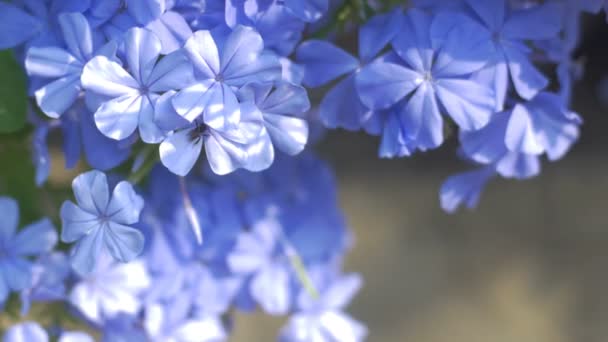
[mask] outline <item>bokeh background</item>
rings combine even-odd
[[[446,215],[439,207],[438,190],[444,178],[468,167],[456,158],[456,143],[453,139],[440,150],[406,159],[380,160],[376,157],[377,139],[360,134],[338,131],[330,133],[316,148],[333,167],[338,181],[341,205],[356,237],[356,244],[347,259],[346,270],[361,272],[366,283],[350,308],[353,315],[367,324],[370,330],[369,341],[392,342],[601,342],[608,341],[608,126],[608,110],[598,94],[598,86],[608,72],[608,30],[603,17],[586,17],[584,38],[575,56],[588,64],[586,76],[575,88],[574,107],[585,120],[580,141],[562,161],[544,164],[541,176],[529,181],[498,180],[490,183],[475,211],[462,211],[454,215]],[[37,217],[37,212],[57,213],[55,197],[62,197],[62,191],[78,171],[65,172],[58,148],[53,150],[54,166],[49,184],[41,192],[32,185],[33,169],[27,156],[28,150],[16,135],[0,138],[0,193],[14,195],[20,200],[26,221]],[[238,315],[233,341],[242,342],[273,341],[283,321],[262,316]],[[0,326],[12,320],[7,314],[1,314]]]
[[[331,131],[317,149],[333,166],[338,180],[341,205],[356,237],[356,245],[347,258],[347,270],[361,272],[365,280],[364,287],[350,307],[350,312],[369,326],[371,342],[608,342],[608,182],[608,91],[602,92],[600,85],[608,73],[608,27],[604,17],[586,16],[582,41],[574,56],[586,65],[585,77],[576,85],[573,107],[585,120],[580,140],[563,160],[555,163],[544,162],[541,176],[527,181],[499,180],[490,182],[476,210],[447,215],[439,207],[438,190],[447,176],[470,168],[456,157],[457,144],[453,137],[442,149],[406,159],[380,160],[376,157],[378,140],[361,134]],[[260,317],[254,319],[239,317],[234,341],[272,341],[281,321]]]

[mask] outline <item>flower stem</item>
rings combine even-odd
[[[160,156],[157,149],[156,150],[156,145],[147,145],[144,149],[143,153],[144,153],[146,159],[141,166],[134,172],[127,179],[131,184],[135,185],[142,181],[145,178],[160,159]]]

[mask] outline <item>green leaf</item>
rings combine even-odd
[[[26,122],[27,100],[26,79],[23,71],[21,67],[15,60],[10,50],[0,51],[0,133],[10,133],[15,132],[23,128]]]

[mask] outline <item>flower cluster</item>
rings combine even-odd
[[[19,293],[24,314],[36,302],[54,302],[98,332],[104,341],[224,341],[230,336],[234,310],[249,312],[259,308],[269,315],[291,315],[278,337],[283,342],[357,342],[366,338],[368,329],[343,311],[363,282],[357,274],[343,274],[342,261],[353,240],[338,206],[334,179],[329,168],[305,147],[315,139],[314,128],[361,130],[380,137],[379,156],[385,158],[405,157],[439,148],[452,136],[459,142],[459,156],[476,168],[448,178],[439,191],[442,209],[451,213],[461,205],[474,208],[486,183],[494,177],[525,179],[539,175],[543,156],[553,162],[563,157],[578,139],[582,118],[568,108],[574,83],[581,74],[581,65],[571,57],[578,41],[581,12],[596,13],[607,6],[604,0],[447,0],[382,1],[277,0],[18,0],[0,2],[0,49],[11,49],[27,75],[36,183],[41,187],[50,175],[49,136],[61,132],[66,169],[75,167],[83,156],[90,169],[72,180],[73,200],[67,199],[59,208],[60,234],[46,218],[17,231],[19,217],[16,201],[0,196],[0,212],[6,217],[0,224],[0,303],[10,305],[11,294]],[[25,321],[6,330],[5,341],[93,341],[87,333]],[[356,54],[338,44],[339,33],[349,31],[358,38]],[[309,100],[321,88],[318,105]],[[65,244],[54,250],[59,239]],[[132,167],[125,178],[126,164]]]

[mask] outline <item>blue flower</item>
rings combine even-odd
[[[97,324],[101,324],[122,314],[136,315],[142,307],[140,296],[150,285],[150,278],[143,262],[138,260],[125,264],[114,262],[110,256],[104,253],[97,260],[96,269],[76,283],[69,294],[69,302],[73,305],[89,320]]]
[[[186,42],[184,49],[186,54],[194,66],[197,82],[178,92],[172,99],[173,106],[179,115],[192,122],[201,115],[204,123],[214,129],[224,129],[236,126],[240,120],[240,110],[234,87],[239,87],[251,82],[260,82],[271,81],[280,79],[281,73],[281,67],[276,57],[264,52],[263,40],[255,30],[242,26],[238,26],[226,37],[214,35],[209,31],[198,31]]]
[[[25,60],[25,67],[28,75],[43,78],[49,82],[35,92],[36,101],[41,110],[50,117],[58,118],[70,108],[81,94],[82,90],[80,79],[85,64],[92,58],[99,55],[112,59],[116,50],[116,44],[110,43],[101,47],[100,39],[91,29],[85,17],[79,13],[68,13],[59,15],[60,25],[66,45],[66,50],[59,47],[32,47],[28,49]]]
[[[226,340],[227,334],[219,318],[211,316],[201,316],[191,315],[190,311],[192,299],[189,295],[180,295],[170,301],[165,303],[157,303],[146,306],[144,324],[147,334],[155,341],[184,341],[191,340],[196,336],[196,341],[207,342],[214,342]]]
[[[238,93],[240,101],[253,101],[262,114],[265,126],[275,147],[290,155],[294,155],[300,153],[305,147],[308,137],[308,125],[303,116],[310,108],[310,104],[306,90],[303,87],[285,82],[281,82],[276,84],[271,83],[257,84],[258,83],[249,84],[241,88]]]
[[[0,197],[0,212],[4,216],[0,223],[0,303],[4,303],[11,291],[20,291],[32,285],[33,265],[28,258],[42,255],[51,251],[57,242],[57,234],[51,222],[47,219],[43,219],[27,226],[18,232],[16,231],[19,221],[19,211],[17,202],[10,198],[4,197]]]
[[[158,61],[161,51],[161,43],[155,34],[145,29],[133,28],[127,32],[125,40],[125,57],[129,72],[124,69],[121,65],[102,56],[95,57],[85,65],[81,78],[82,84],[85,89],[103,98],[95,113],[95,121],[100,131],[107,136],[113,139],[120,140],[127,138],[139,127],[140,136],[145,143],[157,143],[163,138],[162,133],[154,123],[154,103],[161,93],[186,86],[191,82],[191,65],[180,51],[168,55]]]
[[[293,292],[291,288],[291,272],[285,256],[281,242],[282,228],[274,218],[269,218],[256,223],[249,232],[241,234],[233,251],[228,257],[228,264],[231,270],[237,275],[248,276],[249,280],[245,284],[244,292],[252,298],[268,313],[274,315],[281,315],[289,312],[293,299]]]
[[[424,150],[438,147],[444,141],[442,112],[447,113],[462,130],[468,131],[478,129],[486,125],[493,111],[495,100],[492,90],[470,78],[471,74],[485,67],[491,48],[490,43],[479,39],[474,23],[465,20],[454,23],[450,19],[452,14],[440,14],[434,17],[415,9],[408,12],[404,21],[402,34],[397,35],[392,44],[396,54],[388,53],[367,66],[356,76],[357,89],[363,103],[373,110],[384,110],[396,105],[400,113],[400,119],[406,139],[414,142],[419,149]]]
[[[296,18],[290,10],[286,2],[281,3],[274,1],[253,1],[226,1],[226,23],[229,27],[233,28],[239,25],[249,26],[255,29],[259,32],[264,41],[265,48],[272,50],[281,56],[289,56],[295,47],[301,39],[305,26],[305,22]],[[251,5],[256,2],[256,5]]]
[[[3,342],[20,342],[24,341],[33,342],[48,342],[49,338],[47,333],[38,323],[34,322],[28,321],[11,326],[3,335]]]
[[[509,86],[509,78],[520,96],[529,101],[548,85],[548,80],[533,64],[529,56],[531,52],[530,48],[526,46],[526,41],[550,39],[556,37],[561,29],[562,7],[557,2],[550,2],[520,10],[510,10],[507,0],[492,0],[486,1],[466,0],[480,24],[476,30],[476,35],[493,45],[493,51],[489,59],[489,67],[485,72],[494,89],[497,110],[503,109]]]
[[[342,49],[329,42],[320,40],[310,40],[303,43],[299,46],[296,53],[297,59],[305,68],[303,84],[309,87],[318,87],[339,78],[343,78],[329,90],[321,102],[319,108],[319,115],[324,125],[329,128],[343,128],[349,130],[359,130],[368,121],[374,117],[375,113],[369,110],[360,100],[356,89],[355,80],[362,67],[368,64],[395,36],[401,27],[402,14],[397,10],[387,14],[377,15],[370,19],[359,31],[359,54],[361,61]]]
[[[131,184],[124,181],[117,184],[110,197],[107,178],[101,171],[91,171],[82,174],[75,178],[72,185],[77,204],[70,201],[65,201],[61,208],[62,231],[61,236],[62,241],[68,243],[77,242],[70,255],[73,268],[81,274],[86,274],[92,271],[100,254],[107,250],[115,259],[125,262],[133,260],[143,250],[144,238],[141,232],[129,226],[138,222],[139,216],[144,204],[143,199],[136,194]]]
[[[22,304],[21,314],[26,315],[30,307],[32,302],[65,300],[66,286],[65,282],[71,270],[68,259],[63,253],[58,252],[54,252],[50,254],[41,256],[32,267],[32,278],[31,285],[21,291],[20,296]]]
[[[61,13],[69,13],[76,12],[81,13],[87,10],[90,5],[90,0],[52,0],[48,1],[20,1],[15,4],[0,2],[0,49],[13,48],[25,43],[29,46],[36,46],[55,45],[58,41],[58,18]]]
[[[204,145],[207,159],[214,173],[224,175],[234,171],[240,167],[252,171],[260,171],[269,167],[274,159],[274,151],[270,137],[264,125],[262,114],[252,102],[236,103],[239,120],[234,126],[216,128],[205,123],[203,117],[198,117],[191,123],[176,114],[170,103],[172,93],[168,93],[158,101],[157,106],[159,110],[158,117],[159,125],[163,127],[173,127],[172,132],[159,146],[161,162],[172,172],[181,176],[187,175],[194,166]]]
[[[348,275],[346,276],[332,276],[333,279],[325,279],[319,282],[320,297],[316,299],[311,298],[308,293],[302,291],[298,301],[299,311],[292,315],[287,324],[281,331],[279,341],[284,342],[300,342],[315,341],[322,342],[345,341],[364,341],[367,335],[367,328],[343,312],[344,309],[361,286],[362,281],[359,275]]]

